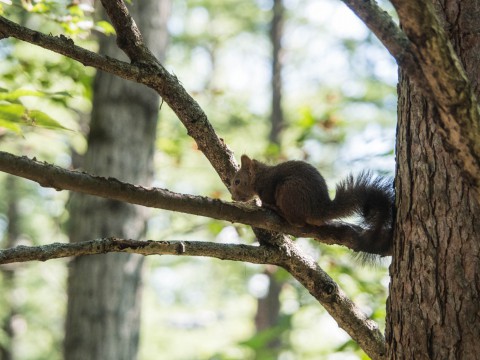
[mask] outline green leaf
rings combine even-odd
[[[109,22],[105,21],[101,20],[103,21],[98,21],[96,24],[95,29],[105,34],[106,35],[113,35],[115,34],[115,30],[114,28]]]
[[[22,130],[20,125],[10,121],[6,120],[0,118],[0,128],[4,128],[12,131],[18,134],[22,134]]]
[[[68,9],[71,15],[80,16],[78,17],[83,17],[85,16],[83,11],[80,6],[76,5],[72,5],[68,7]]]
[[[302,128],[305,129],[309,129],[315,125],[315,118],[312,113],[312,109],[309,107],[301,107],[303,108],[299,109],[300,117],[298,121],[298,125]]]
[[[49,6],[48,6],[44,3],[37,3],[32,7],[28,10],[35,13],[45,13],[49,11],[50,10]]]
[[[12,101],[17,100],[21,97],[26,96],[32,96],[41,97],[45,96],[45,93],[39,91],[26,89],[18,89],[8,92],[0,92],[0,100]]]
[[[10,122],[15,123],[20,123],[24,114],[26,110],[24,106],[20,104],[0,104],[0,119]]]
[[[37,126],[45,128],[54,129],[70,130],[62,125],[57,121],[44,112],[37,110],[29,110],[20,104],[0,104],[0,119],[2,122],[2,127],[18,132],[20,131],[20,124],[24,124],[30,126]]]
[[[224,223],[223,223],[219,221],[210,221],[208,224],[208,229],[213,233],[211,234],[217,235],[225,228]]]
[[[32,111],[28,111],[28,115],[30,122],[31,120],[31,125],[34,125],[46,128],[55,129],[71,130],[62,125],[47,114],[41,111],[37,110],[30,110]]]

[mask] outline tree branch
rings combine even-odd
[[[123,0],[101,0],[103,5],[117,33],[117,43],[120,47],[134,63],[138,63],[144,72],[144,76],[139,79],[139,81],[157,91],[175,113],[186,128],[189,135],[195,140],[199,150],[205,155],[219,175],[224,184],[229,188],[231,179],[238,167],[232,152],[222,139],[218,137],[204,112],[198,104],[181,85],[176,77],[166,70],[144,44],[138,28],[131,17]]]
[[[344,329],[369,357],[374,360],[385,359],[386,348],[384,336],[380,331],[376,322],[367,318],[365,314],[352,302],[338,286],[321,268],[314,260],[306,256],[295,246],[288,246],[289,254],[288,261],[278,265],[283,267],[301,283],[322,305],[335,320],[342,329]]]
[[[343,245],[357,251],[362,239],[363,228],[350,224],[339,222],[319,227],[309,227],[301,228],[290,225],[282,218],[272,211],[257,206],[222,201],[205,197],[181,194],[158,188],[147,188],[122,182],[114,178],[106,178],[92,175],[82,172],[67,170],[60,167],[0,151],[0,170],[18,176],[34,181],[45,187],[55,188],[57,190],[69,190],[143,206],[209,217],[215,219],[241,223],[267,230],[283,232],[299,237],[309,237],[314,238],[323,243]]]
[[[104,8],[108,16],[114,24],[117,36],[117,44],[120,49],[124,51],[133,63],[142,62],[158,62],[155,57],[145,45],[143,41],[143,37],[134,20],[129,13],[128,9],[123,1],[109,1],[101,1]]]
[[[230,244],[221,244],[209,242],[189,241],[149,241],[127,240],[111,237],[103,239],[72,243],[56,243],[40,246],[28,247],[30,246],[18,246],[10,249],[0,250],[0,264],[6,264],[10,263],[32,261],[36,260],[41,261],[66,257],[98,254],[102,254],[110,252],[120,252],[135,253],[143,255],[170,255],[203,256],[216,258],[224,260],[242,261],[259,264],[274,263],[279,262],[280,253],[272,248],[248,245]]]
[[[19,39],[52,51],[75,60],[86,66],[90,66],[110,73],[125,79],[137,82],[141,70],[136,66],[112,58],[107,56],[103,56],[75,45],[73,41],[63,35],[58,36],[46,35],[40,32],[32,30],[17,24],[1,16],[0,17],[0,39],[11,37]]]
[[[205,155],[217,172],[225,185],[229,187],[231,178],[238,167],[235,161],[233,154],[221,138],[217,136],[207,117],[196,101],[191,97],[181,85],[176,77],[168,72],[146,48],[141,41],[141,37],[134,36],[136,43],[135,47],[142,49],[139,56],[131,58],[133,65],[105,56],[99,55],[75,45],[72,40],[62,35],[58,37],[43,34],[12,22],[5,18],[0,16],[0,38],[13,37],[55,52],[78,61],[86,66],[90,66],[117,76],[149,86],[157,92],[173,110],[187,129],[188,134],[196,141],[198,147]],[[118,44],[128,44],[130,38],[123,22],[122,18],[116,17],[117,22],[113,24],[120,35],[117,39]],[[133,20],[128,24],[132,32],[140,34]],[[109,9],[112,5],[119,6],[124,2],[117,1],[107,1]],[[131,55],[132,51],[128,50],[127,55]]]
[[[37,247],[19,246],[10,249],[0,250],[0,264],[4,264],[37,260],[42,261],[59,258],[84,255],[101,254],[109,252],[123,252],[147,255],[205,256],[225,260],[240,261],[258,264],[273,264],[283,267],[295,277],[326,309],[349,334],[353,334],[353,339],[374,359],[382,359],[385,353],[385,347],[382,336],[375,322],[367,318],[343,292],[336,284],[316,263],[312,258],[304,255],[293,242],[288,241],[280,247],[274,246],[259,246],[192,241],[146,241],[126,240],[115,238],[104,238],[104,239],[65,244],[57,243]]]
[[[418,60],[416,54],[413,49],[410,41],[402,30],[400,29],[387,12],[380,8],[374,0],[342,0],[365,24],[377,37],[393,57],[401,68],[408,72],[411,79],[428,97],[430,93],[429,86],[421,70],[418,65]]]
[[[144,83],[157,91],[177,115],[186,128],[189,135],[195,139],[198,147],[205,155],[215,169],[226,186],[230,187],[230,180],[238,167],[232,153],[223,140],[218,137],[202,109],[179,83],[176,77],[172,76],[157,62],[157,76],[148,78]],[[377,326],[360,321],[360,326],[351,326],[350,321],[355,324],[359,324],[353,318],[358,318],[360,314],[353,303],[338,291],[338,287],[318,265],[312,261],[310,271],[302,267],[291,266],[285,268],[289,271],[313,294],[319,294],[317,286],[325,286],[333,283],[341,299],[346,299],[346,301],[331,302],[337,305],[329,307],[327,302],[314,295],[334,317],[340,326],[348,332],[353,339],[359,343],[367,354],[375,359],[384,357],[385,351],[385,341]],[[121,46],[128,41],[128,32],[134,33],[139,32],[134,22],[128,22],[130,29],[123,27],[125,19],[121,20],[127,10],[122,8],[124,4],[122,0],[101,1],[107,11],[120,39],[116,42]],[[270,233],[253,228],[261,244],[268,243],[275,243],[284,245],[292,243],[284,235],[276,233]],[[302,256],[300,252],[296,252],[299,260]],[[124,49],[127,54],[129,54],[129,49]]]

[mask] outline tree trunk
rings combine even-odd
[[[271,25],[270,34],[272,46],[272,78],[271,82],[272,86],[272,91],[271,128],[269,136],[270,142],[277,145],[280,145],[280,135],[284,125],[284,118],[281,104],[282,100],[282,79],[281,75],[282,69],[282,47],[283,25],[284,10],[283,0],[274,0],[272,9],[273,15]]]
[[[139,335],[142,256],[126,254],[109,254],[77,258],[72,261],[69,271],[68,292],[68,306],[66,326],[65,359],[135,359],[137,355]],[[126,81],[102,72],[97,72],[94,84],[93,110],[88,141],[88,150],[85,156],[83,168],[89,172],[147,186],[152,176],[152,162],[159,105],[158,95],[153,91],[141,85]],[[145,209],[124,203],[76,194],[71,198],[70,217],[70,238],[72,242],[83,241],[108,236],[137,239],[142,238],[145,230]],[[166,45],[166,21],[169,11],[169,1],[146,0],[132,4],[131,13],[143,33],[147,45],[160,59]],[[100,41],[100,53],[119,58],[126,58],[116,46],[114,37],[102,37]]]
[[[280,150],[281,142],[281,131],[284,125],[284,121],[283,110],[281,105],[282,99],[282,79],[281,75],[282,69],[281,55],[282,51],[282,45],[284,9],[283,0],[274,0],[273,4],[271,25],[270,32],[270,38],[272,46],[272,69],[271,86],[272,92],[271,113],[270,117],[271,125],[269,137],[270,143],[277,146],[276,150]],[[255,324],[257,333],[279,326],[280,308],[280,294],[283,286],[283,282],[277,280],[276,275],[278,268],[274,266],[267,266],[264,271],[264,275],[268,276],[269,284],[268,289],[266,294],[263,298],[259,298],[257,302],[257,311],[255,317]],[[266,346],[273,354],[277,355],[281,347],[282,343],[280,336],[268,342]]]
[[[469,185],[462,177],[462,172],[455,160],[455,153],[442,140],[440,131],[432,120],[439,116],[433,104],[428,103],[401,72],[399,83],[396,190],[397,194],[397,221],[393,260],[390,270],[391,274],[390,296],[387,306],[388,313],[386,335],[389,359],[477,359],[479,350],[478,341],[480,337],[480,276],[480,244],[478,240],[480,232],[480,208],[470,193]],[[445,20],[445,26],[457,52],[478,94],[480,43],[477,29],[480,9],[476,0],[456,0],[436,7],[447,11],[439,15]]]
[[[13,326],[13,321],[17,313],[17,306],[14,300],[14,294],[16,286],[16,279],[15,266],[7,266],[0,267],[0,273],[3,278],[3,289],[5,298],[2,303],[5,307],[6,316],[2,321],[2,326],[1,331],[3,332],[4,338],[0,345],[0,360],[9,360],[14,359],[15,355],[14,348],[15,332]],[[6,194],[8,224],[6,238],[5,248],[12,248],[18,245],[20,232],[19,227],[20,218],[18,210],[18,202],[19,198],[18,189],[18,179],[9,175],[5,181],[5,188],[9,190]]]
[[[283,285],[283,282],[277,280],[275,274],[279,271],[276,266],[268,265],[265,269],[263,273],[267,276],[269,281],[267,293],[264,297],[258,299],[257,304],[257,311],[255,317],[255,325],[257,333],[270,329],[272,329],[279,326],[280,310],[281,303],[280,302],[280,296]],[[275,354],[277,357],[282,344],[282,338],[278,337],[268,341],[265,345],[271,352],[271,355]]]

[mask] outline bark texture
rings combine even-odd
[[[469,79],[472,75],[465,72],[465,57],[462,63],[449,38],[454,40],[456,33],[467,37],[471,36],[471,42],[468,46],[470,49],[478,36],[477,26],[473,17],[470,26],[471,33],[466,35],[457,20],[473,14],[478,14],[478,2],[471,0],[465,2],[461,1],[436,2],[436,7],[429,1],[403,0],[391,0],[398,13],[403,30],[409,38],[419,60],[418,64],[424,74],[430,90],[428,93],[435,103],[439,115],[435,117],[436,131],[443,135],[443,140],[447,142],[450,148],[451,158],[455,160],[462,169],[462,175],[473,189],[470,195],[476,197],[476,201],[480,203],[480,143],[477,138],[480,131],[480,113],[476,94]],[[454,17],[449,23],[442,12],[448,7],[459,15],[458,19]],[[461,15],[465,10],[471,14]]]
[[[68,295],[68,306],[66,326],[65,359],[135,359],[137,355],[139,331],[142,257],[134,254],[110,254],[74,258],[69,270]],[[113,176],[132,182],[148,184],[152,174],[152,162],[159,104],[158,95],[152,90],[99,71],[95,77],[92,119],[88,139],[89,147],[85,156],[84,169],[100,175]],[[70,213],[71,221],[70,238],[73,243],[99,237],[115,235],[127,238],[142,238],[145,228],[145,210],[138,207],[113,200],[105,200],[83,195],[73,195]],[[152,49],[162,58],[166,42],[166,1],[143,1],[134,3],[132,9]],[[117,47],[113,37],[100,39],[100,52],[116,58],[125,57]]]
[[[480,248],[478,238],[480,231],[480,208],[472,186],[456,159],[457,153],[443,138],[439,111],[431,102],[427,101],[405,75],[401,72],[399,88],[399,108],[397,143],[397,225],[391,274],[390,297],[387,306],[388,317],[386,335],[388,359],[477,359],[480,334],[480,279],[478,275],[480,267]],[[476,0],[436,2],[436,9],[451,41],[478,95],[478,58],[480,54],[479,22],[480,9]],[[478,132],[470,135],[480,140]]]

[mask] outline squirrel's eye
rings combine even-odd
[[[240,180],[239,179],[235,179],[234,181],[234,185],[239,185],[240,184]]]

